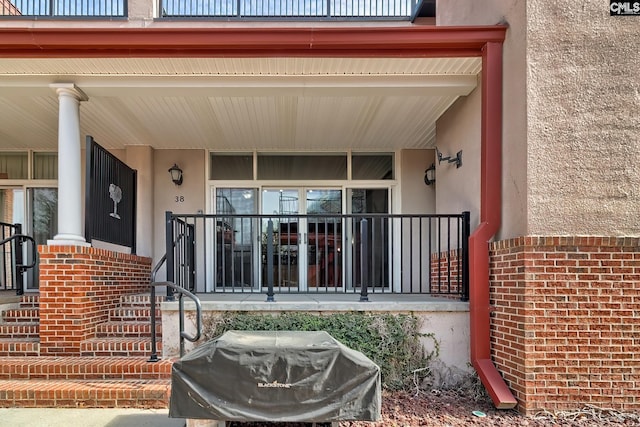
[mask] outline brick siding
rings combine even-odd
[[[460,269],[461,268],[458,248],[453,250],[436,253],[431,253],[431,265],[430,292],[434,294],[456,294],[461,292],[462,284],[462,279]],[[454,295],[457,297],[460,295]]]
[[[39,300],[40,304],[40,355],[79,356],[81,352],[81,342],[94,337],[97,323],[108,321],[109,310],[116,307],[123,295],[147,292],[150,278],[151,262],[150,258],[81,246],[39,246],[40,268]]]
[[[522,237],[490,244],[490,285],[492,312],[491,336],[494,362],[518,399],[520,411],[532,415],[542,409],[551,410],[579,409],[586,405],[623,410],[640,410],[640,238],[572,237]]]

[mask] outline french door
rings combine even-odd
[[[268,285],[271,279],[274,286],[286,291],[306,291],[312,288],[333,288],[340,287],[342,282],[341,256],[342,236],[342,223],[339,216],[342,212],[342,190],[338,189],[314,188],[305,187],[301,188],[264,188],[261,194],[261,213],[265,215],[264,222],[272,221],[274,234],[273,277],[268,277],[267,269],[263,268],[263,286]],[[261,229],[266,230],[266,223]]]
[[[57,232],[57,188],[39,188],[9,187],[0,188],[0,220],[5,223],[12,224],[18,223],[22,225],[22,232],[33,237],[37,245],[46,244],[47,240],[52,239]],[[5,288],[8,284],[11,288],[15,285],[6,282],[10,280],[8,266],[12,260],[7,252],[8,244],[0,248],[2,255],[0,259],[0,278]],[[27,270],[25,277],[25,290],[38,290],[38,264],[35,268]],[[31,248],[24,247],[23,259],[27,261],[31,253]]]

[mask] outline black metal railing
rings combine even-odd
[[[15,290],[17,295],[22,295],[24,292],[24,273],[29,269],[35,267],[37,260],[37,246],[34,239],[30,236],[22,234],[22,225],[0,222],[0,251],[2,255],[0,259],[0,289],[7,290]]]
[[[127,18],[128,10],[127,0],[7,0],[5,1],[0,1],[0,16],[4,17],[47,18],[83,18],[81,19],[94,18],[106,19],[115,18]]]
[[[214,18],[227,20],[236,19],[241,20],[272,19],[337,20],[409,20],[416,5],[415,0],[390,0],[380,1],[372,0],[368,1],[356,0],[159,0],[159,9],[163,18]]]
[[[225,213],[220,215],[178,214],[166,212],[167,280],[193,292],[248,293],[266,293],[268,301],[283,293],[358,293],[361,300],[367,300],[370,294],[416,294],[449,295],[468,300],[468,261],[469,213],[447,215],[355,214],[331,215],[246,215]]]

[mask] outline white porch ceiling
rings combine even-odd
[[[476,87],[481,65],[480,58],[380,58],[252,58],[90,59],[0,59],[0,150],[21,149],[56,150],[58,103],[54,90],[48,86],[53,83],[74,83],[89,96],[89,100],[81,104],[81,135],[90,134],[102,145],[111,149],[120,149],[127,145],[150,145],[157,149],[173,148],[194,149],[283,151],[314,150],[391,150],[399,148],[427,148],[435,145],[435,121],[458,97],[467,95]]]

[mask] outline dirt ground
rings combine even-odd
[[[409,393],[405,392],[383,393],[382,402],[381,420],[376,422],[339,422],[340,427],[413,427],[422,426],[445,427],[470,426],[500,427],[513,426],[539,427],[546,426],[584,427],[615,426],[640,426],[640,414],[619,412],[587,407],[581,410],[554,413],[544,413],[531,417],[526,417],[513,410],[497,410],[486,396],[474,397],[449,391],[447,392],[429,392]],[[231,423],[231,427],[310,427],[311,423]],[[331,424],[316,423],[317,427]],[[473,411],[479,411],[476,416]]]
[[[461,395],[454,392],[421,392],[417,394],[402,392],[383,394],[382,421],[373,423],[351,422],[341,422],[340,427],[380,427],[384,426],[399,427],[432,426],[436,427],[477,426],[493,427],[504,426],[525,426],[530,427],[553,426],[564,426],[568,427],[579,426],[640,426],[640,414],[626,413],[589,408],[571,412],[546,413],[531,417],[526,417],[513,410],[497,410],[487,396],[477,398]],[[479,416],[474,415],[474,411],[480,411]]]

